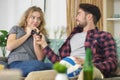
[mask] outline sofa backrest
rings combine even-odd
[[[114,38],[116,43],[117,51],[118,64],[118,67],[120,67],[120,37],[116,37],[118,38]]]
[[[49,39],[49,43],[50,41],[49,46],[58,56],[59,54],[59,49],[62,45],[64,42],[64,40],[62,39]],[[48,62],[51,63],[51,61],[46,57],[45,56],[44,62]]]
[[[59,54],[59,52],[58,51],[60,47],[61,47],[64,42],[64,40],[62,39],[49,39],[49,43],[50,41],[49,46],[58,56]],[[117,53],[118,63],[119,68],[120,66],[120,38],[114,38],[116,43],[117,49]],[[50,60],[46,57],[44,61],[45,62],[50,62],[51,63],[51,61],[48,61]]]

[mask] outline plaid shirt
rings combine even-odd
[[[90,29],[87,33],[86,40],[84,46],[85,44],[85,48],[89,47],[90,48],[92,49],[93,62],[96,67],[103,73],[105,77],[107,77],[111,76],[111,72],[114,72],[116,70],[117,64],[116,49],[116,45],[114,40],[111,34],[103,31],[99,31],[97,28],[97,26],[95,29],[91,30]],[[71,50],[70,44],[70,40],[73,35],[77,33],[79,33],[83,31],[83,29],[79,27],[75,27],[71,34],[70,35],[66,40],[64,44],[63,44],[59,50],[59,56],[54,53],[47,45],[47,47],[43,49],[43,51],[53,63],[54,63],[61,60],[61,59],[67,57],[65,56],[70,56]]]

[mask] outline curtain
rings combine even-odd
[[[68,36],[76,25],[76,20],[75,20],[77,13],[78,7],[80,3],[90,3],[95,5],[99,7],[101,12],[101,15],[103,14],[103,0],[68,0],[66,1],[67,7],[67,34]],[[102,15],[100,19],[98,23],[97,22],[97,27],[101,30],[103,30],[103,16]]]

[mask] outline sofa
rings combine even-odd
[[[45,70],[47,71],[42,71],[32,72],[29,74],[25,80],[45,80],[45,79],[49,80],[54,80],[55,77],[57,73],[56,72],[52,70],[53,71],[49,70]],[[64,40],[54,39],[55,40],[50,40],[50,45],[49,45],[54,52],[58,55],[59,55],[58,52],[58,50],[64,42]],[[98,79],[94,79],[97,80],[120,80],[120,54],[118,54],[118,67],[115,73],[113,74],[115,75],[110,78]],[[118,44],[117,47],[117,52],[120,53],[120,48]],[[116,43],[120,43],[120,39],[119,41],[120,37],[119,39],[115,39],[116,41]],[[45,61],[46,62],[50,62],[46,56]],[[77,78],[72,78],[69,80],[77,80]],[[46,75],[48,76],[45,77],[47,78],[41,77],[43,76]],[[49,73],[51,74],[52,72],[52,75],[48,75]],[[42,76],[40,77],[41,74]],[[51,76],[51,79],[50,78]]]
[[[40,80],[45,80],[43,79],[39,79],[37,78],[41,76],[39,75],[44,76],[42,75],[47,75],[49,72],[51,74],[52,72],[52,76],[51,77],[50,75],[45,77],[48,78],[46,77],[50,78],[46,80],[51,80],[49,79],[54,80],[55,77],[57,73],[53,70],[51,71],[35,71],[28,74],[29,77],[26,78],[26,80],[37,80],[35,79]],[[119,41],[120,37],[119,39],[115,38],[115,40],[117,44],[117,48],[118,62],[118,67],[115,73],[113,74],[115,75],[110,77],[112,78],[106,78],[102,80],[120,80],[120,44],[119,46],[120,40]],[[58,50],[64,42],[64,40],[56,39],[51,39],[49,40],[50,44],[49,45],[54,52],[59,55]],[[6,62],[7,62],[7,58],[5,57],[0,57],[0,64],[7,65]],[[47,57],[46,57],[44,61],[45,62],[50,62],[51,63]],[[32,78],[34,79],[30,79],[33,75],[36,79]],[[77,80],[75,79],[70,79],[73,80]],[[97,78],[96,80],[98,80]]]

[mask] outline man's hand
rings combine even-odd
[[[75,60],[76,63],[79,64],[84,64],[84,59],[80,58],[74,56]]]

